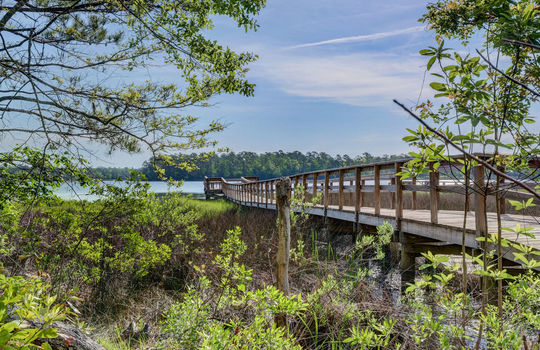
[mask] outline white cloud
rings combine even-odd
[[[425,61],[421,57],[390,54],[359,53],[321,57],[300,55],[291,55],[290,51],[285,53],[280,54],[276,52],[267,55],[261,54],[262,60],[256,69],[256,73],[273,82],[281,89],[289,94],[306,97],[327,99],[334,102],[358,106],[378,106],[391,104],[392,99],[396,98],[406,101],[416,101],[421,87]]]
[[[337,44],[357,42],[367,41],[374,40],[400,35],[418,32],[422,31],[426,28],[423,26],[416,26],[407,28],[393,31],[374,33],[365,35],[351,36],[310,43],[301,44],[289,47],[289,49],[303,48],[308,47],[318,46],[332,44]]]

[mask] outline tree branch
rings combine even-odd
[[[460,152],[466,157],[475,161],[484,166],[495,174],[515,184],[528,192],[533,195],[536,199],[540,200],[540,194],[526,184],[514,178],[513,178],[489,164],[489,163],[474,155],[468,152],[460,146],[450,140],[447,136],[430,126],[421,118],[415,114],[398,101],[394,99],[393,102],[400,106],[400,107],[425,127],[430,131],[434,133],[439,137],[446,143],[450,145]]]
[[[538,97],[540,97],[540,93],[533,90],[523,83],[520,82],[506,74],[496,67],[487,59],[482,55],[478,49],[476,51],[480,56],[489,66],[509,80],[518,85],[522,87],[530,92],[534,95]]]

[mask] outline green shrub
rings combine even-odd
[[[38,339],[49,339],[58,337],[57,330],[51,326],[54,322],[62,320],[66,317],[67,311],[65,307],[61,304],[55,304],[56,297],[47,295],[47,286],[43,285],[41,281],[35,280],[28,280],[21,277],[9,277],[0,273],[0,348],[8,350],[15,349],[29,350],[30,349],[51,349],[47,342],[40,345],[33,344]],[[35,326],[33,321],[39,321],[39,325]]]
[[[268,286],[262,289],[254,289],[250,288],[251,272],[238,262],[238,258],[245,252],[246,246],[240,238],[241,231],[239,227],[228,231],[227,237],[220,246],[220,252],[213,261],[219,275],[218,283],[213,283],[203,274],[204,268],[197,268],[201,273],[197,283],[188,290],[182,302],[174,304],[166,314],[162,329],[169,337],[169,342],[172,347],[187,349],[207,348],[212,349],[300,349],[286,329],[275,326],[273,322],[275,314],[295,315],[305,307],[299,295],[290,297],[285,296],[273,286]]]

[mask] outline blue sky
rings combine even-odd
[[[416,123],[391,102],[394,97],[409,105],[415,105],[421,91],[426,61],[417,52],[434,43],[434,34],[428,31],[418,22],[428,1],[414,0],[310,0],[270,0],[259,17],[260,28],[255,32],[245,33],[226,18],[217,18],[216,28],[208,35],[236,50],[251,51],[259,55],[259,60],[250,66],[249,79],[257,85],[254,98],[220,95],[211,100],[213,107],[191,111],[205,122],[216,119],[228,125],[225,131],[216,136],[220,146],[229,147],[231,151],[311,151],[355,155],[367,152],[378,155],[408,152],[408,146],[400,140],[406,133],[405,128],[416,128]],[[97,162],[101,165],[136,166],[148,157],[145,153],[134,156],[115,155]],[[163,66],[162,77],[174,77],[174,70]]]

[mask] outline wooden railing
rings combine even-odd
[[[437,169],[433,170],[433,164],[429,165],[432,171],[422,177],[403,180],[395,174],[400,172],[408,159],[403,160],[308,172],[289,176],[292,182],[291,191],[298,190],[299,186],[303,186],[304,198],[307,202],[321,193],[322,197],[320,204],[325,210],[332,209],[352,211],[358,213],[365,207],[373,208],[373,215],[381,215],[381,208],[393,209],[393,215],[397,221],[402,218],[404,208],[412,210],[429,209],[431,223],[435,224],[439,222],[438,214],[441,209],[441,193],[465,194],[464,179],[459,180],[461,164],[457,162],[441,163]],[[485,232],[487,223],[483,219],[487,210],[485,197],[494,197],[498,180],[499,195],[502,213],[504,213],[506,200],[510,199],[521,200],[531,198],[531,195],[517,190],[515,185],[487,173],[483,165],[472,168],[469,194],[475,207],[463,208],[469,211],[474,211],[477,231]],[[275,199],[275,179],[261,180],[247,177],[239,179],[205,178],[205,190],[220,192],[226,197],[243,204],[266,208],[274,207]],[[422,195],[422,203],[419,202],[419,193],[427,193]],[[488,154],[482,156],[488,159]]]

